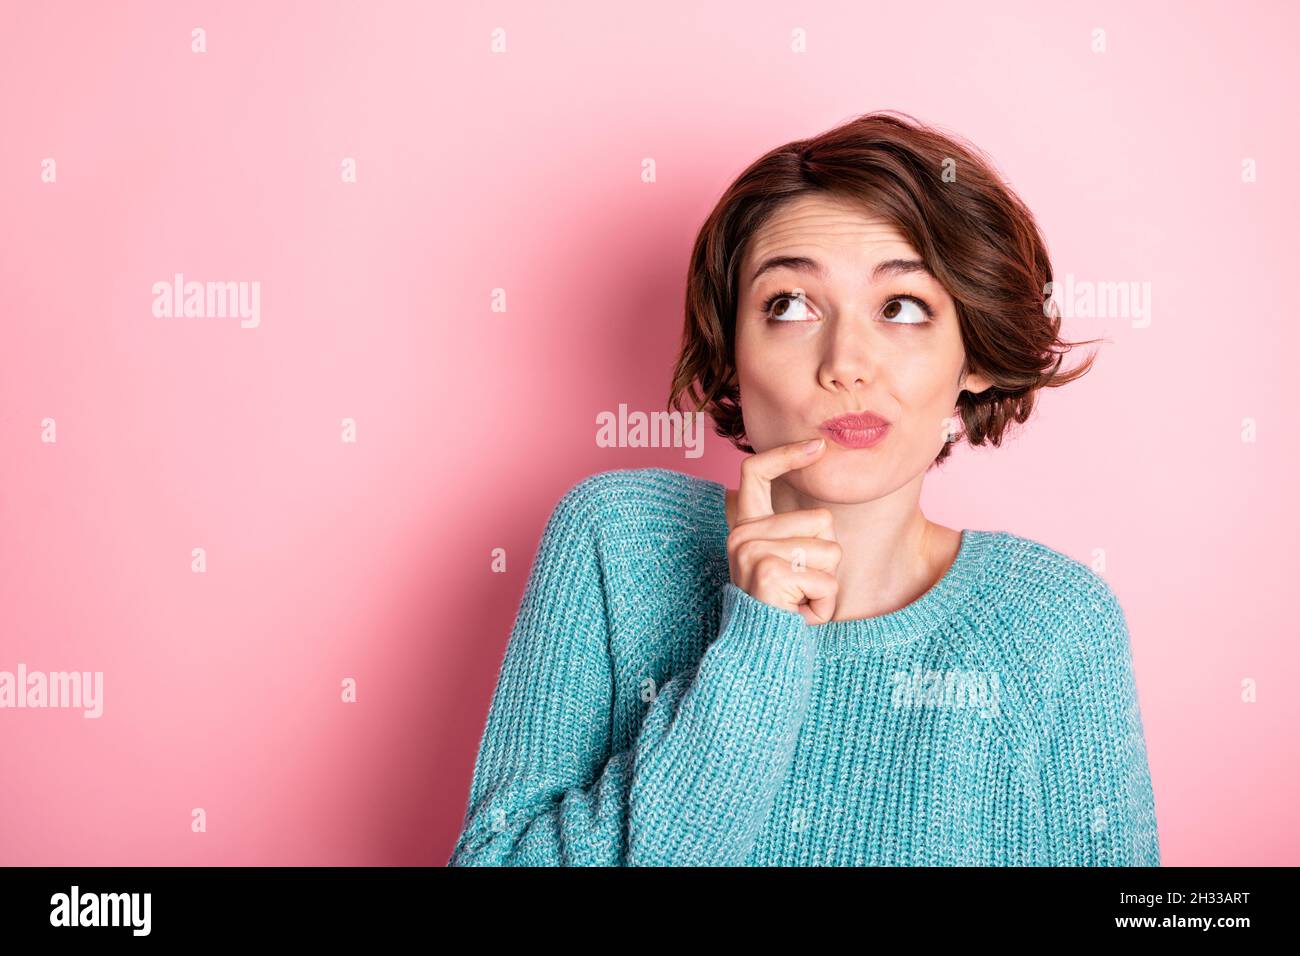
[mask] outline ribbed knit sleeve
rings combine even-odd
[[[1159,866],[1160,858],[1152,783],[1132,664],[1130,639],[1125,616],[1111,589],[1094,577],[1077,617],[1077,638],[1066,648],[1046,714],[1047,741],[1041,766],[1047,833],[1046,864],[1072,866]]]
[[[474,768],[463,827],[448,865],[739,865],[748,854],[790,764],[812,684],[816,643],[802,616],[766,604],[727,582],[718,633],[695,664],[665,682],[647,705],[636,736],[629,748],[610,754],[613,669],[601,547],[599,486],[587,479],[561,498],[547,523],[506,650]]]

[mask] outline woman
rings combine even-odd
[[[944,527],[928,520],[918,507],[923,479],[964,433],[969,443],[999,445],[1010,421],[1025,422],[1038,389],[1067,384],[1091,365],[1061,371],[1060,317],[1043,303],[1051,265],[1032,216],[975,150],[900,114],[876,113],[772,151],[741,173],[701,229],[690,264],[685,333],[669,404],[681,411],[684,397],[713,418],[716,430],[746,452],[738,488],[660,468],[610,470],[585,478],[562,496],[547,524],[505,656],[473,774],[464,824],[451,865],[1159,865],[1154,802],[1124,614],[1108,585],[1088,567],[1041,544],[1007,532]]]

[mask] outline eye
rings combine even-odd
[[[805,321],[808,317],[808,303],[801,292],[784,290],[775,293],[764,302],[762,310],[769,320],[782,322]]]
[[[907,324],[922,325],[928,323],[934,317],[934,310],[924,301],[914,296],[908,295],[900,295],[892,298],[888,301],[882,311],[882,315],[893,323],[903,325]],[[898,321],[892,321],[898,316],[904,316]]]

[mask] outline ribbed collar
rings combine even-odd
[[[810,627],[816,634],[819,653],[835,657],[878,652],[931,634],[971,605],[986,567],[988,554],[997,544],[1002,532],[963,528],[958,554],[942,578],[926,592],[908,605],[888,613],[867,618],[836,620]],[[722,551],[722,566],[727,567],[726,542],[727,530],[725,484],[702,478],[705,488],[705,525],[715,533],[715,546]]]

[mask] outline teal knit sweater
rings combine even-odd
[[[1124,614],[1109,586],[1085,565],[1034,541],[1001,531],[964,530],[957,559],[937,584],[909,605],[878,617],[808,625],[800,615],[761,602],[729,582],[724,485],[663,468],[608,470],[583,479],[563,495],[549,517],[506,650],[473,771],[463,825],[449,865],[1160,865],[1154,802]]]

